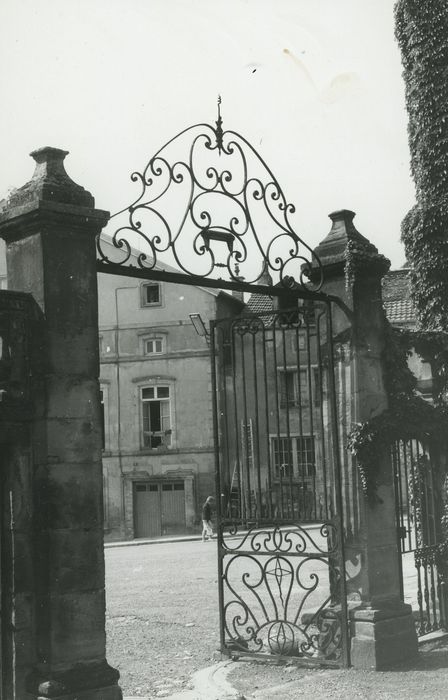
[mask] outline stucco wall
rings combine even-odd
[[[209,348],[205,339],[197,334],[189,317],[189,313],[199,313],[206,325],[217,315],[218,293],[194,287],[161,282],[160,306],[142,306],[142,282],[131,278],[99,275],[99,331],[101,342],[101,383],[104,400],[105,424],[105,450],[103,454],[106,538],[113,539],[133,537],[133,508],[132,483],[137,480],[182,478],[185,482],[185,511],[187,532],[198,529],[201,502],[214,490],[214,469],[211,376]],[[172,435],[170,447],[147,448],[143,445],[141,388],[159,384],[169,385]],[[153,335],[164,338],[163,354],[147,355],[144,351],[144,340]],[[231,299],[227,309],[225,297],[220,303],[225,313],[231,313]]]

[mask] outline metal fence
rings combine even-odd
[[[443,486],[445,476],[441,468],[437,454],[432,446],[422,444],[418,439],[396,441],[392,450],[394,473],[398,544],[401,555],[400,561],[401,571],[401,588],[402,598],[413,605],[418,636],[422,636],[431,632],[447,629],[447,578],[448,570],[445,560],[442,525],[443,511]]]

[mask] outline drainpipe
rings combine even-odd
[[[120,370],[119,328],[119,317],[118,292],[124,290],[134,290],[140,287],[117,287],[115,290],[115,339],[116,361],[117,396],[117,432],[118,454],[118,459],[120,475],[121,497],[121,516],[123,531],[124,536],[125,534],[125,505],[124,482],[122,454],[121,425],[121,393]]]

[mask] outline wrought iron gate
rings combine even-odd
[[[446,554],[442,548],[442,527],[443,505],[441,498],[443,475],[441,471],[437,454],[428,446],[415,439],[395,443],[392,450],[394,474],[397,527],[401,572],[401,593],[404,601],[412,604],[415,611],[417,632],[419,636],[439,630],[446,630],[448,623],[448,568],[446,562]]]
[[[278,301],[268,314],[211,322],[211,346],[218,498],[221,635],[222,650],[244,653],[264,652],[337,665],[348,664],[348,643],[337,422],[335,404],[330,303],[334,298],[322,293],[322,266],[314,250],[295,231],[291,220],[296,208],[288,201],[270,169],[249,142],[237,132],[223,130],[219,99],[216,125],[197,124],[177,134],[150,159],[143,171],[131,174],[140,189],[133,203],[113,215],[115,225],[111,233],[98,238],[98,272],[265,295]],[[292,301],[292,311],[277,310]]]
[[[289,311],[275,310],[262,314],[212,322],[211,338],[216,433],[219,437],[216,447],[218,510],[219,581],[222,651],[233,654],[268,654],[337,665],[348,665],[348,633],[345,586],[340,483],[332,354],[330,306],[324,302],[298,299],[298,305]]]

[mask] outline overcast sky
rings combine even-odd
[[[92,192],[98,207],[114,212],[131,203],[138,194],[128,175],[135,170],[142,170],[153,153],[166,141],[190,124],[216,121],[216,96],[221,93],[224,127],[238,131],[256,147],[278,179],[288,200],[296,204],[295,230],[314,246],[329,232],[328,212],[345,207],[356,211],[356,227],[390,258],[395,268],[405,261],[400,239],[400,222],[414,200],[414,187],[410,179],[404,95],[399,51],[394,39],[393,0],[2,0],[0,7],[0,84],[2,99],[0,138],[3,164],[0,175],[0,196],[30,179],[34,166],[27,153],[46,144],[70,150],[65,167],[72,178]]]

